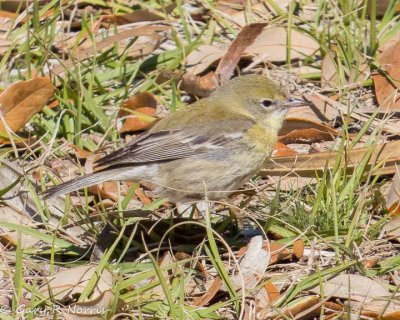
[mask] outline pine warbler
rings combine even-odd
[[[124,147],[98,160],[96,164],[99,170],[48,189],[44,193],[45,198],[67,193],[96,184],[111,180],[150,181],[157,185],[155,192],[158,196],[167,198],[172,201],[187,201],[204,199],[206,193],[209,199],[223,198],[239,188],[261,169],[265,161],[271,154],[288,107],[304,105],[304,101],[288,97],[278,86],[265,76],[255,75],[248,75],[235,78],[214,91],[209,97],[202,99],[167,116],[160,120],[147,132],[139,136]]]

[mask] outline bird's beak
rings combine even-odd
[[[282,106],[283,107],[289,108],[294,107],[304,106],[312,104],[310,102],[303,99],[290,97],[283,101]]]

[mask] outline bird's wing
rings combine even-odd
[[[216,123],[218,130],[210,130],[211,123],[171,130],[151,131],[145,133],[134,140],[124,147],[100,159],[96,162],[96,166],[101,167],[106,167],[131,164],[139,164],[150,163],[174,160],[188,157],[197,154],[202,154],[217,148],[223,148],[230,142],[241,139],[248,128],[254,123],[249,119],[244,120],[222,121]]]

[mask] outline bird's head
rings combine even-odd
[[[235,78],[216,90],[212,95],[217,95],[226,99],[225,104],[229,103],[231,108],[238,109],[244,109],[257,119],[272,127],[276,127],[280,128],[285,115],[290,107],[294,107],[308,104],[308,102],[301,99],[294,98],[289,96],[274,82],[265,76],[261,75],[246,75]]]

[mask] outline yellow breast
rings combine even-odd
[[[273,129],[260,124],[256,124],[250,128],[247,132],[245,138],[247,143],[253,147],[255,151],[270,154],[272,151],[277,139],[277,130]]]

